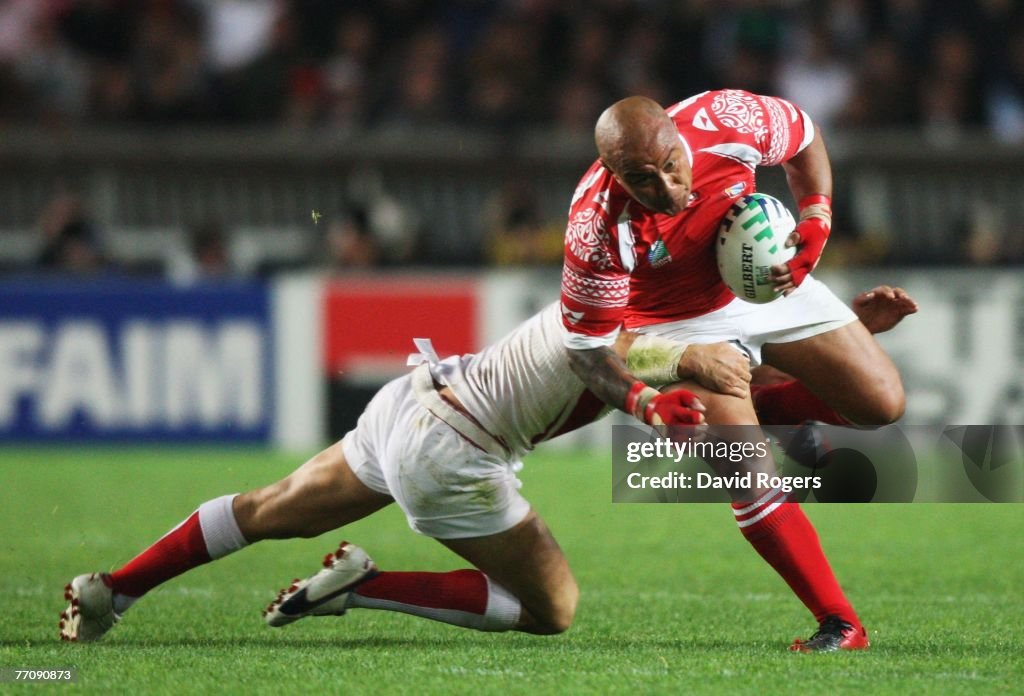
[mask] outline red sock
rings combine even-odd
[[[195,512],[124,566],[110,574],[110,584],[115,593],[115,610],[121,612],[132,604],[124,598],[138,598],[156,586],[193,568],[232,553],[247,544],[237,524],[233,510],[234,495],[227,495],[202,503]]]
[[[199,521],[199,514],[197,510],[187,519],[125,565],[111,574],[111,586],[114,592],[132,597],[140,597],[154,587],[197,566],[204,564],[211,560]]]
[[[755,385],[751,387],[752,397],[758,419],[762,425],[797,425],[810,419],[833,425],[849,425],[849,421],[815,395],[799,381],[794,380],[770,385]]]
[[[479,570],[464,569],[445,573],[413,572],[383,572],[358,586],[350,601],[352,607],[380,609],[402,612],[455,625],[489,631],[511,630],[518,622],[521,607],[518,600],[506,590],[492,581]]]
[[[797,503],[785,502],[785,494],[775,489],[753,503],[732,503],[733,511],[741,531],[747,540],[784,580],[820,623],[827,616],[833,615],[859,627],[860,621],[838,583],[823,551],[814,528]]]

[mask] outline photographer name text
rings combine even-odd
[[[724,476],[701,472],[690,474],[672,472],[658,476],[647,476],[634,471],[626,479],[627,486],[633,489],[714,489],[751,491],[757,489],[777,489],[787,493],[797,490],[818,489],[822,487],[821,476],[782,476],[761,472]]]

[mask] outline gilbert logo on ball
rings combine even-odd
[[[720,274],[727,287],[739,298],[752,303],[763,304],[774,300],[781,295],[774,291],[770,278],[770,267],[787,262],[795,255],[795,247],[785,247],[785,241],[796,226],[792,213],[777,199],[767,194],[755,193],[744,196],[733,205],[723,219],[718,232],[717,261]]]

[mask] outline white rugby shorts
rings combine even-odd
[[[853,311],[833,294],[828,286],[808,275],[802,284],[790,295],[765,304],[753,304],[736,298],[724,307],[701,316],[683,320],[636,327],[632,331],[656,335],[688,343],[705,344],[721,342],[733,343],[750,357],[752,366],[761,364],[761,349],[765,343],[785,343],[801,340],[837,329],[857,319]]]
[[[411,373],[387,384],[376,394],[360,417],[355,428],[342,438],[342,447],[347,463],[358,478],[371,489],[392,496],[406,515],[409,525],[414,531],[438,539],[478,537],[496,534],[512,528],[526,517],[531,507],[519,491],[521,484],[515,473],[523,466],[517,459],[510,458],[501,447],[439,396],[434,388],[427,365],[421,365]],[[475,435],[477,445],[460,432]]]

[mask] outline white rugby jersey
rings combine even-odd
[[[478,353],[451,357],[430,364],[430,371],[436,381],[451,388],[468,413],[513,455],[518,456],[530,450],[538,443],[591,422],[604,410],[604,404],[587,390],[571,369],[564,343],[565,329],[562,324],[559,305],[556,301],[520,325],[502,339]]]

